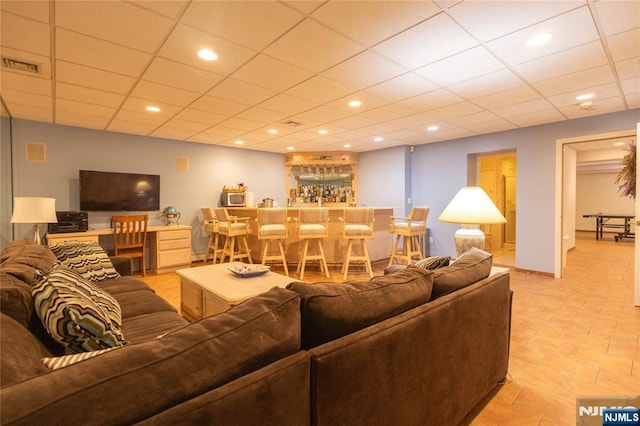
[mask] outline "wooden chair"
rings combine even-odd
[[[215,264],[219,256],[222,252],[222,248],[219,244],[219,224],[212,208],[206,207],[201,207],[201,213],[203,217],[203,227],[204,231],[209,233],[210,235],[207,245],[207,249],[205,253],[204,261],[206,264],[210,253],[213,255],[212,263]]]
[[[342,219],[342,235],[348,242],[342,269],[343,276],[343,280],[347,280],[349,266],[351,261],[360,261],[365,263],[365,267],[371,278],[373,278],[372,266],[366,244],[366,239],[372,239],[374,228],[374,208],[356,207],[345,209]],[[359,250],[360,254],[354,254],[353,246],[354,241],[359,244],[360,248]]]
[[[148,215],[133,215],[129,216],[112,216],[115,255],[131,258],[139,258],[140,270],[143,277],[146,275],[145,256],[146,248],[146,238],[148,222]]]
[[[391,216],[390,232],[396,236],[389,260],[388,266],[391,266],[396,258],[406,261],[407,265],[411,264],[414,257],[418,257],[419,261],[423,256],[420,246],[420,238],[426,236],[426,224],[430,208],[428,207],[413,207],[408,217],[401,217]],[[403,240],[401,252],[398,249],[401,237]]]
[[[264,240],[261,259],[263,266],[269,260],[277,260],[281,261],[284,267],[285,275],[289,275],[283,242],[287,240],[288,236],[286,209],[282,208],[260,208],[258,211],[258,240]],[[279,254],[269,254],[270,243],[275,240],[278,244]]]
[[[249,233],[249,217],[241,217],[231,216],[226,208],[215,208],[214,212],[218,222],[218,230],[220,235],[225,237],[225,242],[222,250],[220,262],[223,263],[227,255],[230,263],[238,259],[247,258],[248,263],[253,264],[248,244],[247,237]],[[240,244],[242,244],[244,251],[236,252],[236,244],[240,250]]]
[[[325,208],[300,208],[297,220],[298,224],[298,236],[303,245],[297,270],[299,274],[299,279],[303,281],[306,263],[310,260],[318,260],[320,263],[320,270],[325,273],[326,278],[330,278],[326,260],[322,244],[322,239],[328,238],[328,210]],[[315,243],[317,254],[309,254],[309,243],[312,239]]]

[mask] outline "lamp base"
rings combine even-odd
[[[43,244],[42,243],[40,232],[40,226],[39,224],[35,224],[33,225],[34,229],[34,243],[39,245]]]
[[[485,236],[480,227],[480,225],[474,224],[462,224],[460,229],[456,231],[454,237],[457,255],[458,257],[468,250],[473,247],[481,249],[484,249],[485,240]]]

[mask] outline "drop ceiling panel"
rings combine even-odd
[[[581,1],[530,1],[524,6],[523,2],[511,1],[494,2],[480,1],[465,1],[457,4],[447,11],[453,18],[481,40],[486,42],[543,21],[585,4]]]
[[[613,59],[617,61],[633,58],[637,58],[640,53],[640,29],[635,29],[609,37],[608,36],[607,40]]]
[[[402,100],[398,104],[405,107],[410,108],[418,112],[425,112],[440,107],[460,102],[464,99],[444,89],[440,89],[435,91],[425,94]]]
[[[238,80],[232,78],[228,78],[218,84],[206,94],[213,96],[236,101],[247,104],[256,104],[276,95],[277,91],[264,88]]]
[[[178,24],[164,43],[158,54],[161,57],[191,66],[226,76],[241,66],[258,52],[255,51],[183,24]],[[200,59],[197,55],[198,51],[205,48],[213,50],[218,55],[218,59],[214,61],[207,61]]]
[[[63,29],[59,28],[56,31],[56,57],[61,60],[133,77],[139,76],[152,57],[148,54],[132,49],[86,36]]]
[[[199,123],[207,124],[210,126],[217,124],[223,121],[229,117],[229,115],[227,115],[190,108],[186,108],[177,114],[175,118],[180,120],[191,121]]]
[[[443,86],[450,85],[504,69],[504,65],[483,47],[479,46],[418,69],[417,68],[416,73],[437,84]]]
[[[515,129],[518,127],[503,119],[497,119],[495,120],[485,121],[462,126],[467,129],[478,134],[484,134]]]
[[[594,4],[606,35],[610,35],[628,31],[637,28],[640,15],[640,2],[636,1],[599,1]]]
[[[519,87],[525,84],[523,80],[517,76],[511,71],[505,69],[460,83],[454,84],[449,87],[450,91],[458,95],[468,99],[473,99],[477,97],[489,95],[496,92],[501,92]]]
[[[254,107],[241,112],[236,115],[237,119],[238,118],[255,121],[264,124],[274,123],[278,123],[286,118],[286,114],[273,111],[258,107]]]
[[[513,103],[505,107],[493,108],[493,111],[501,117],[510,119],[512,117],[527,114],[544,113],[548,111],[555,111],[559,121],[563,118],[552,105],[546,99],[537,99],[517,104]]]
[[[435,84],[414,73],[407,73],[367,88],[366,92],[391,101],[396,101],[415,96],[418,94],[426,93],[435,90],[439,87]]]
[[[174,24],[172,20],[157,14],[125,2],[85,1],[63,1],[56,3],[55,11],[56,17],[56,26],[80,33],[145,52],[152,53],[157,49]],[[112,24],[118,21],[118,25]],[[144,27],[144,31],[139,30]]]
[[[56,61],[56,80],[80,86],[121,94],[127,94],[135,83],[135,79],[130,77],[106,71],[75,64],[63,61]]]
[[[221,75],[183,64],[158,57],[154,59],[142,77],[144,80],[195,92],[205,92],[221,81],[224,77]]]
[[[637,77],[640,73],[640,59],[636,58],[622,61],[615,61],[615,68],[620,79],[628,79]]]
[[[49,24],[10,14],[3,11],[0,15],[2,24],[0,32],[2,48],[9,47],[14,49],[26,51],[37,55],[50,56],[50,29]]]
[[[44,106],[42,105],[51,106],[52,104],[52,97],[49,95],[43,95],[39,94],[20,91],[11,89],[3,88],[2,93],[3,99],[10,103],[18,104],[28,106]]]
[[[47,79],[44,79],[38,76],[33,76],[25,73],[9,72],[2,72],[2,90],[10,89],[52,97],[52,90],[51,81]]]
[[[514,89],[495,93],[490,95],[474,98],[473,102],[487,109],[491,109],[502,108],[509,105],[540,99],[540,95],[534,90],[528,86],[521,86]]]
[[[378,121],[383,121],[392,120],[397,118],[409,116],[414,114],[414,110],[406,108],[402,106],[395,104],[391,104],[383,106],[367,111],[363,112],[362,115]]]
[[[531,112],[527,112],[520,114],[513,114],[508,117],[508,121],[519,127],[525,127],[538,125],[545,123],[555,122],[564,120],[566,118],[561,113],[554,109],[541,109]]]
[[[577,91],[590,91],[587,89],[605,84],[614,82],[615,79],[610,66],[607,64],[601,66],[546,80],[533,83],[532,86],[541,93],[546,96],[550,96]]]
[[[327,106],[320,106],[322,107],[317,107],[297,115],[301,118],[301,119],[307,121],[307,120],[319,122],[321,123],[334,121],[345,117],[349,115],[349,113],[345,111]]]
[[[285,93],[294,96],[314,102],[321,103],[329,102],[355,92],[358,90],[353,87],[319,75],[317,75],[287,90]]]
[[[57,110],[56,113],[56,122],[63,125],[104,130],[107,126],[110,120],[110,117],[100,117],[76,112],[72,112]]]
[[[61,100],[67,100],[116,108],[122,104],[125,98],[124,95],[78,86],[60,82],[56,84],[56,96]]]
[[[36,106],[23,104],[19,103],[7,102],[7,107],[10,113],[13,118],[20,118],[51,123],[53,120],[53,110],[51,106],[44,106],[40,105]]]
[[[181,106],[187,106],[197,98],[200,97],[198,93],[159,84],[147,81],[140,81],[133,90],[130,95],[136,97],[169,104]]]
[[[413,69],[420,67],[473,47],[479,44],[466,31],[461,28],[450,18],[444,14],[439,14],[420,24],[406,30],[398,35],[375,46],[373,50],[388,58],[408,68]],[[444,40],[442,34],[446,34]]]
[[[458,103],[449,105],[439,108],[429,110],[429,115],[433,116],[439,119],[449,119],[463,116],[483,111],[483,109],[477,105],[467,101],[463,101]]]
[[[152,116],[164,117],[165,119],[172,117],[179,112],[182,108],[178,106],[166,103],[133,97],[129,97],[122,106],[123,110],[133,111],[143,113]],[[145,111],[146,106],[154,106],[160,108],[160,111],[156,112]]]
[[[354,87],[360,89],[386,81],[407,72],[406,69],[394,63],[371,51],[365,51],[329,69],[323,73],[324,76]]]
[[[190,136],[195,133],[201,132],[205,130],[210,127],[208,124],[178,119],[175,118],[168,121],[162,125],[161,129],[167,128],[175,130],[182,130],[191,132]]]
[[[289,115],[297,114],[311,109],[316,107],[317,103],[312,102],[292,96],[284,94],[280,94],[263,102],[258,105],[262,108]]]
[[[168,126],[164,126],[157,129],[150,134],[150,136],[161,138],[183,140],[187,139],[192,136],[193,136],[195,132],[189,130],[173,128]]]
[[[606,64],[608,61],[600,42],[594,42],[585,45],[579,46],[573,49],[557,53],[513,67],[516,72],[529,81],[534,82],[548,79],[595,67]]]
[[[599,100],[614,97],[618,97],[620,94],[617,84],[613,83],[604,85],[589,87],[589,93],[594,93],[595,99]],[[557,107],[564,106],[576,106],[584,101],[576,101],[576,96],[585,93],[573,91],[562,94],[547,97],[548,100]]]
[[[42,22],[49,23],[49,2],[24,1],[2,1],[2,11],[8,12]]]
[[[62,111],[70,113],[79,114],[103,118],[108,120],[112,118],[116,112],[116,109],[112,107],[93,105],[81,102],[66,100],[59,100],[56,104],[56,112]]]
[[[130,0],[130,3],[134,4],[140,7],[154,12],[172,19],[177,17],[181,13],[183,9],[189,2],[188,0],[155,1],[141,0],[138,1],[134,0]]]
[[[559,52],[565,51],[570,48],[587,44],[599,39],[587,5],[578,9],[555,18],[498,39],[489,43],[488,47],[504,60],[508,65],[516,65]],[[552,32],[554,36],[548,43],[541,46],[531,47],[527,46],[528,39],[542,32]]]
[[[199,29],[211,33],[228,40],[232,40],[241,45],[257,50],[263,49],[277,39],[291,27],[303,19],[303,15],[277,2],[255,1],[248,2],[236,1],[198,1],[190,4],[181,21]]]
[[[240,112],[249,108],[250,106],[242,103],[206,95],[199,98],[190,105],[190,108],[228,116],[232,116]]]
[[[140,135],[148,135],[155,130],[156,126],[151,124],[142,123],[119,120],[113,120],[109,125],[107,129],[109,131],[125,133]]]
[[[238,117],[234,117],[226,120],[219,124],[221,126],[241,130],[248,132],[253,131],[263,126],[263,123],[244,119],[236,118]]]
[[[305,20],[294,27],[286,34],[265,49],[265,53],[288,63],[295,63],[299,67],[315,72],[319,72],[324,70],[355,55],[363,50],[363,46],[353,42],[328,28],[309,19]]]
[[[239,80],[257,85],[267,89],[279,91],[283,91],[313,76],[313,73],[291,65],[263,54],[261,54],[254,58],[233,74],[234,78]]]
[[[408,2],[376,1],[364,8],[360,2],[351,2],[340,1],[336,2],[327,2],[320,8],[313,13],[313,18],[326,26],[347,37],[357,42],[370,47],[438,13],[440,9],[431,1]]]

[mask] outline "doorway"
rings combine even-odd
[[[494,263],[507,266],[515,266],[516,234],[516,220],[517,166],[517,157],[515,151],[478,156],[478,183],[492,200],[507,220],[506,224],[492,224],[482,225],[482,229],[485,234],[485,249],[494,255]]]

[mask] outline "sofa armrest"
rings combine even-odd
[[[110,256],[110,259],[114,267],[118,272],[122,276],[131,276],[132,272],[130,259],[128,257],[120,256]]]

